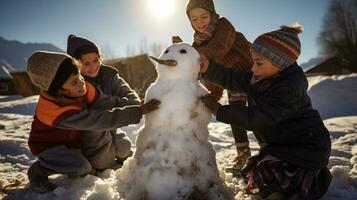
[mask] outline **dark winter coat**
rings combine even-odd
[[[207,71],[203,76],[204,79],[214,82],[229,90],[243,90],[247,92],[249,107],[236,105],[237,106],[227,105],[221,106],[217,114],[217,120],[226,123],[236,125],[244,129],[251,130],[263,138],[267,144],[266,148],[262,149],[261,154],[266,153],[299,166],[314,169],[318,169],[327,166],[329,159],[331,148],[331,143],[329,133],[322,121],[318,112],[312,108],[311,102],[307,93],[308,83],[304,73],[300,67],[295,63],[272,78],[263,80],[251,85],[250,80],[252,76],[252,72],[243,72],[237,69],[230,69],[212,61]]]

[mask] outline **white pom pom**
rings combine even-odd
[[[282,29],[290,30],[296,32],[296,34],[298,34],[304,31],[304,29],[302,25],[301,25],[297,22],[293,23],[295,24],[285,25],[281,26],[281,30]]]

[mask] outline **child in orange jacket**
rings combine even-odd
[[[79,72],[79,68],[75,61],[68,55],[62,53],[38,51],[32,54],[28,60],[27,72],[33,84],[41,89],[41,91],[35,113],[28,142],[31,152],[38,157],[38,161],[32,164],[28,171],[28,176],[31,190],[42,193],[55,189],[55,185],[48,180],[48,176],[56,173],[74,176],[81,176],[92,172],[93,168],[89,161],[81,152],[79,139],[80,131],[91,130],[108,130],[131,124],[139,123],[142,115],[154,110],[158,108],[159,101],[153,100],[142,106],[137,105],[122,107],[114,107],[115,103],[109,98],[83,79]]]

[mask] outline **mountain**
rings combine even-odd
[[[17,70],[25,70],[26,68],[26,61],[29,56],[35,51],[40,50],[51,51],[62,52],[64,51],[55,46],[49,43],[22,43],[16,40],[12,41],[7,40],[4,38],[0,36],[0,60],[2,64],[6,63],[5,67],[10,68],[11,65],[11,67]]]
[[[322,63],[320,62],[324,61],[324,58],[320,57],[315,57],[317,58],[312,58],[306,62],[301,64],[301,66],[300,64],[301,68],[305,70],[311,67],[316,66],[316,65]]]

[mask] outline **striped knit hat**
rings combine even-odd
[[[272,64],[282,69],[284,69],[288,67],[296,61],[300,55],[301,47],[300,41],[298,35],[300,33],[303,31],[303,27],[300,24],[296,23],[292,25],[287,25],[281,26],[281,28],[261,35],[253,42],[251,50],[252,51],[259,54],[267,59],[272,62]]]

